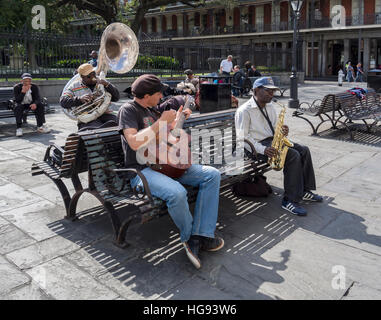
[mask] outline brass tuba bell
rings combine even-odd
[[[102,35],[99,53],[98,65],[96,73],[101,79],[105,79],[108,70],[121,74],[129,72],[135,66],[139,52],[139,45],[135,34],[126,24],[116,22],[107,26]],[[63,110],[67,116],[74,120],[79,120],[80,122],[87,123],[96,119],[104,113],[108,108],[111,102],[111,95],[104,88],[103,84],[97,84],[94,90],[92,101],[73,108]],[[64,90],[74,81],[77,81],[80,76],[78,74],[69,81]]]
[[[126,24],[116,22],[118,23],[113,23],[106,27],[102,35],[99,53],[99,67],[97,71],[98,75],[103,71],[105,76],[109,68],[114,72],[121,74],[126,73],[132,69],[136,63],[139,52],[139,45],[135,34]]]

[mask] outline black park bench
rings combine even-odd
[[[11,118],[15,117],[14,116],[14,112],[13,111],[16,104],[14,100],[14,96],[13,87],[0,87],[0,119]],[[42,100],[42,104],[44,105],[45,113],[46,114],[55,112],[55,109],[51,107],[48,103],[47,98],[43,97]],[[34,112],[33,110],[26,110],[24,113],[23,118],[23,122],[26,123],[27,121],[27,116],[35,113]]]
[[[366,132],[371,132],[372,128],[376,126],[381,119],[381,103],[380,96],[376,94],[373,89],[369,89],[366,95],[362,97],[358,97],[347,92],[336,94],[336,98],[338,102],[339,109],[342,113],[340,118],[337,120],[344,119],[344,124],[348,131],[351,129],[350,125],[355,121],[362,121],[365,125],[367,129]],[[353,140],[353,135],[351,130],[351,137]]]
[[[269,75],[267,76],[271,76],[274,82],[274,85],[278,87],[279,89],[280,96],[283,97],[285,92],[290,89],[290,86],[285,84],[281,83],[280,78],[279,76],[273,76]],[[258,76],[254,77],[249,77],[249,79],[251,80],[252,86],[256,80],[262,77],[268,77],[266,76]],[[277,93],[276,91],[275,94]]]
[[[312,129],[314,135],[318,135],[318,131],[321,125],[327,121],[331,122],[333,128],[335,125],[333,117],[334,115],[334,111],[340,112],[338,109],[338,105],[334,94],[329,94],[324,96],[322,100],[318,99],[314,100],[310,105],[308,102],[303,102],[300,104],[298,109],[293,112],[293,116],[300,118],[308,122]],[[314,125],[308,117],[315,117],[319,118],[320,122],[318,124]]]
[[[365,124],[368,133],[381,119],[381,105],[380,96],[372,89],[368,89],[368,92],[363,97],[359,97],[347,91],[335,94],[328,94],[321,100],[316,100],[311,104],[304,102],[300,104],[298,109],[294,111],[293,116],[301,118],[308,122],[312,129],[314,135],[318,135],[318,131],[321,125],[327,121],[331,122],[333,129],[339,129],[338,124],[341,124],[348,132],[352,140],[354,139],[353,128],[358,129],[358,126],[351,126],[356,121],[361,121]],[[321,120],[315,127],[308,117],[317,117]]]
[[[47,149],[43,161],[32,164],[32,176],[44,174],[56,184],[62,196],[66,210],[66,218],[73,220],[78,219],[81,214],[76,212],[77,203],[83,193],[90,193],[98,199],[110,217],[115,235],[114,242],[117,246],[126,247],[125,236],[128,228],[132,221],[144,222],[167,213],[167,207],[163,201],[152,196],[146,180],[139,170],[131,169],[124,169],[138,174],[142,179],[144,186],[144,193],[133,188],[120,170],[124,168],[124,158],[121,143],[121,137],[116,127],[72,133],[66,140],[65,146],[50,145]],[[187,132],[192,134],[192,140],[198,142],[192,152],[197,157],[210,156],[210,164],[221,171],[221,189],[230,188],[236,183],[257,175],[261,175],[271,169],[267,163],[252,159],[245,158],[236,169],[240,170],[233,173],[233,167],[224,153],[230,154],[235,148],[236,142],[234,121],[235,109],[216,112],[193,115],[185,122],[184,128]],[[197,194],[197,188],[186,186],[188,193],[188,202],[195,202]],[[88,172],[88,185],[84,188],[78,174]],[[70,179],[76,191],[71,196],[64,181],[69,179]],[[210,132],[209,136],[205,139],[204,132]],[[199,139],[202,134],[204,139]],[[216,161],[219,156],[221,161]]]

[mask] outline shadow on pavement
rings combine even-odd
[[[141,225],[133,225],[127,234],[127,242],[131,245],[125,249],[120,249],[112,244],[113,231],[108,217],[103,211],[101,207],[81,212],[86,224],[76,229],[76,237],[69,230],[59,235],[82,246],[82,249],[68,256],[68,259],[117,292],[124,298],[135,299],[280,299],[275,295],[267,293],[261,286],[265,283],[281,283],[285,281],[280,272],[287,270],[287,264],[295,249],[291,248],[284,249],[276,260],[265,259],[264,254],[299,228],[336,240],[349,239],[381,247],[381,237],[367,233],[367,227],[364,223],[365,219],[355,214],[335,207],[335,198],[325,197],[324,202],[305,205],[309,213],[307,217],[299,217],[293,216],[280,208],[282,190],[274,187],[274,194],[267,198],[238,198],[228,190],[221,192],[219,224],[217,231],[225,240],[225,246],[221,251],[212,253],[201,252],[202,269],[196,270],[189,262],[180,241],[177,229],[168,215]],[[337,229],[336,221],[344,224],[349,221],[348,228]],[[57,221],[49,225],[52,231],[63,222]],[[93,240],[85,242],[80,239],[81,234]]]
[[[354,124],[352,127],[353,131],[353,135],[354,139],[351,141],[350,135],[345,128],[334,129],[330,128],[323,131],[319,132],[319,137],[327,139],[343,141],[358,144],[377,147],[381,147],[381,126],[373,127],[372,132],[366,132],[366,128],[365,125],[359,124]]]

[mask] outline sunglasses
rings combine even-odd
[[[274,89],[262,87],[262,89],[266,91],[268,93],[273,93],[277,90],[275,89]]]
[[[95,72],[91,72],[89,75],[83,76],[81,77],[84,78],[90,79],[96,76],[96,73]]]

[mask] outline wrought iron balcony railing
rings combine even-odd
[[[183,30],[171,30],[163,32],[157,32],[153,34],[149,33],[149,36],[153,38],[169,38],[189,36],[196,36],[231,35],[245,33],[268,32],[272,32],[293,30],[293,26],[292,21],[280,21],[280,17],[278,15],[275,19],[276,23],[269,24],[257,23],[255,25],[246,23],[244,24],[233,26],[217,26],[211,27],[195,26],[195,27]],[[378,24],[381,24],[381,12],[378,13],[349,16],[345,20],[345,26],[347,27]],[[332,18],[324,17],[319,19],[299,20],[299,28],[302,29],[327,28],[335,28],[332,23]]]

